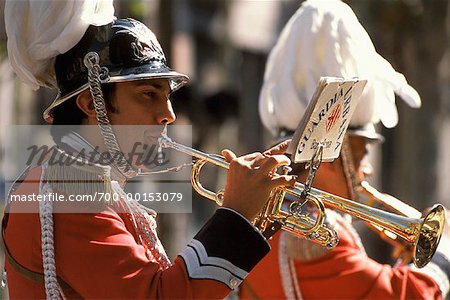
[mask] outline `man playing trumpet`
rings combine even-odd
[[[73,161],[69,164],[51,163],[46,157],[40,165],[30,165],[12,188],[11,195],[39,195],[43,201],[24,204],[9,202],[2,224],[2,239],[5,252],[9,294],[11,298],[36,299],[143,299],[222,298],[238,286],[256,264],[270,250],[267,241],[250,222],[266,202],[272,189],[279,186],[292,185],[295,181],[292,176],[273,174],[272,169],[290,162],[283,154],[287,144],[263,152],[239,157],[225,149],[222,154],[230,165],[222,208],[218,210],[174,261],[170,261],[156,233],[156,214],[125,194],[123,188],[127,181],[140,174],[140,166],[122,156],[132,144],[126,142],[135,132],[120,135],[112,129],[111,125],[166,125],[176,121],[169,96],[188,81],[187,76],[170,70],[158,41],[151,30],[136,20],[115,18],[112,1],[7,1],[5,11],[8,40],[8,55],[14,69],[21,79],[36,89],[42,86],[57,88],[60,93],[44,114],[45,121],[51,123],[58,161]],[[81,203],[53,203],[48,196],[58,193],[67,197],[92,193],[109,194],[114,201],[100,201],[88,207]],[[108,154],[115,159],[105,165],[102,155]],[[74,125],[70,131],[62,130],[62,125]],[[94,209],[86,212],[82,208]]]
[[[373,171],[367,158],[370,145],[383,141],[383,137],[376,133],[374,125],[380,121],[388,128],[397,125],[397,112],[394,102],[394,92],[413,107],[420,107],[420,98],[416,91],[408,85],[403,75],[395,71],[390,64],[377,53],[369,37],[350,8],[340,0],[326,1],[311,1],[305,2],[287,24],[269,57],[260,98],[260,116],[266,128],[278,139],[284,139],[292,135],[304,113],[320,76],[340,76],[348,78],[355,76],[369,81],[352,118],[341,153],[341,157],[330,163],[321,163],[312,185],[319,189],[349,199],[357,199],[363,180]],[[368,257],[358,234],[352,225],[348,215],[342,215],[327,209],[327,221],[338,233],[340,241],[336,247],[330,250],[284,232],[276,235],[271,241],[272,251],[255,269],[244,282],[240,290],[242,298],[263,299],[308,299],[312,298],[327,299],[444,299],[449,290],[450,264],[449,229],[444,234],[435,256],[425,268],[418,269],[411,265],[402,264],[395,267],[381,264]],[[305,182],[307,174],[303,165],[294,165],[292,173],[299,176],[299,182]]]

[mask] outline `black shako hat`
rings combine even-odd
[[[56,98],[44,113],[44,118],[47,122],[52,123],[52,110],[63,102],[80,93],[89,87],[88,78],[88,71],[84,63],[85,55],[90,52],[96,52],[100,59],[99,63],[102,68],[102,75],[100,79],[102,83],[108,83],[157,78],[165,78],[169,80],[171,90],[174,91],[186,84],[189,78],[185,75],[174,71],[167,66],[166,58],[158,41],[152,31],[142,23],[130,18],[125,19],[117,19],[107,25],[99,26],[90,26],[80,41],[71,49],[65,53],[57,56],[55,63],[55,72],[59,91]]]

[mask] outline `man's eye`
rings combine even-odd
[[[144,94],[150,97],[154,97],[158,94],[156,92],[152,91],[148,91],[144,92]]]

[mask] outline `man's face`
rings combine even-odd
[[[116,83],[113,95],[113,104],[115,108],[115,112],[108,114],[110,122],[113,126],[121,151],[126,155],[127,159],[131,158],[132,164],[138,167],[145,167],[147,161],[152,161],[157,151],[155,147],[157,140],[161,133],[163,126],[155,126],[169,124],[175,121],[176,117],[173,111],[171,103],[169,99],[171,92],[168,80],[164,79],[153,79]]]
[[[108,114],[112,125],[160,125],[169,124],[175,121],[176,117],[173,111],[169,96],[170,98],[171,91],[168,80],[164,79],[154,79],[150,80],[142,80],[116,83],[113,102],[117,112]]]
[[[372,175],[373,171],[373,168],[369,161],[368,157],[370,144],[366,138],[358,136],[349,136],[349,140],[352,153],[353,157],[353,161],[358,182],[361,181]]]

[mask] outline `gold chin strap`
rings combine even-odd
[[[343,143],[341,147],[341,156],[343,167],[345,177],[349,194],[351,200],[357,200],[357,195],[355,190],[359,183],[357,179],[356,171],[353,160],[353,155],[348,136],[346,135],[344,138]]]

